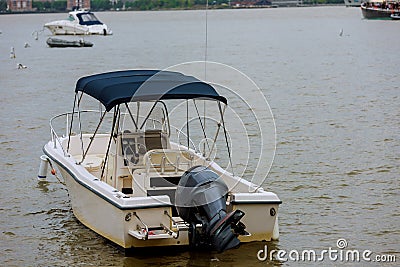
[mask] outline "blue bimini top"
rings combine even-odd
[[[123,103],[145,101],[154,101],[168,99],[201,99],[216,100],[227,104],[226,98],[218,94],[216,90],[211,85],[200,80],[192,76],[188,76],[178,72],[155,70],[127,70],[123,71],[116,71],[92,75],[80,78],[77,82],[75,92],[82,92],[89,95],[98,100],[104,105],[108,112],[115,106]]]

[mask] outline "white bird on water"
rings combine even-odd
[[[25,69],[28,67],[20,63],[18,63],[17,66],[18,69]]]
[[[15,51],[14,47],[11,47],[10,56],[11,59],[16,58]]]

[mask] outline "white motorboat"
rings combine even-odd
[[[74,215],[84,225],[123,248],[188,245],[193,248],[205,248],[221,251],[235,247],[244,242],[279,239],[278,208],[281,201],[278,196],[224,169],[211,158],[218,138],[224,140],[226,157],[232,164],[224,117],[227,99],[219,94],[213,86],[194,77],[177,72],[152,70],[129,70],[98,74],[80,78],[76,85],[73,112],[57,115],[50,120],[51,140],[45,145],[38,178],[46,177],[47,162],[56,167],[62,175],[69,194]],[[189,128],[193,120],[189,118],[189,112],[204,104],[204,110],[217,116],[216,128],[211,139],[206,136],[211,127],[209,122],[205,131],[205,116],[198,114],[193,116],[198,122],[194,128]],[[176,109],[180,104],[186,112],[173,112],[185,126],[180,128],[172,126],[169,110]],[[203,151],[198,151],[202,146],[194,146],[191,137],[198,134],[205,141]],[[84,104],[99,107],[99,110],[84,110]],[[93,125],[94,117],[99,123]]]
[[[392,15],[390,16],[392,20],[400,20],[400,13],[392,13],[394,14],[390,14]]]
[[[46,23],[44,26],[50,30],[53,35],[111,35],[112,33],[111,29],[105,24],[100,21],[92,12],[80,10],[69,12],[69,17],[64,20],[60,20]]]

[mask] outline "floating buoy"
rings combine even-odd
[[[11,59],[16,58],[15,51],[14,47],[11,47],[10,56]]]
[[[343,28],[342,28],[339,33],[339,36],[342,36],[343,34]]]
[[[41,157],[40,155],[40,163],[38,175],[38,180],[41,181],[46,181],[47,174],[49,161],[48,157],[46,155],[42,155]]]

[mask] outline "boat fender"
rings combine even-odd
[[[48,162],[49,164],[48,157],[46,155],[42,155],[41,157],[40,155],[40,163],[38,175],[38,180],[41,181],[46,181],[47,174],[48,168]]]
[[[271,238],[273,240],[279,240],[279,226],[278,217],[277,215],[275,222],[272,235]]]

